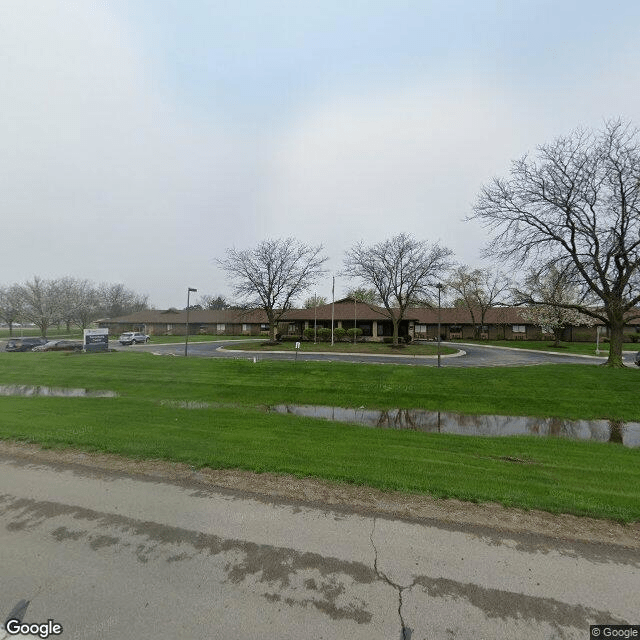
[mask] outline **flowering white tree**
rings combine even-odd
[[[578,303],[580,295],[578,288],[573,284],[567,272],[553,267],[543,273],[532,271],[526,279],[524,290],[516,290],[516,298],[523,302],[530,304],[539,301],[522,313],[525,320],[541,328],[544,333],[551,333],[554,338],[554,346],[558,346],[561,338],[561,330],[568,326],[591,326],[596,323],[596,319],[583,313],[570,306]]]

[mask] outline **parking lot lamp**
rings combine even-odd
[[[190,302],[190,292],[197,292],[197,289],[189,287],[188,289],[187,302],[186,330],[185,343],[185,357],[189,356],[188,355],[188,350],[189,328],[189,324]]]
[[[444,286],[442,283],[438,283],[436,286],[438,290],[438,325],[437,348],[437,365],[439,369],[441,366],[441,293]]]

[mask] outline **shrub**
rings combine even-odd
[[[331,329],[327,328],[319,328],[317,331],[318,338],[322,341],[327,341],[331,339]]]
[[[339,342],[344,340],[347,334],[347,333],[346,329],[339,327],[335,328],[334,329],[334,341]]]
[[[348,337],[349,337],[350,341],[354,341],[354,337],[356,340],[362,335],[363,331],[363,330],[359,328],[351,328],[346,331]]]
[[[313,328],[305,328],[303,332],[304,337],[308,340],[314,340],[315,332]]]

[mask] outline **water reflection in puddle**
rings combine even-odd
[[[117,393],[113,391],[91,391],[86,389],[72,388],[58,388],[43,386],[13,385],[0,385],[0,396],[28,396],[65,397],[89,397],[93,398],[102,397],[117,397]]]
[[[640,447],[640,423],[626,423],[603,420],[588,421],[584,420],[573,421],[554,418],[545,418],[481,415],[477,416],[443,412],[437,412],[412,409],[373,410],[304,405],[277,405],[270,407],[270,411],[276,413],[318,418],[334,421],[350,423],[377,428],[385,428],[426,432],[481,436],[532,435],[620,443],[629,447]]]

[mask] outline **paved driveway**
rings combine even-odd
[[[472,344],[442,343],[446,346],[458,349],[462,352],[454,356],[441,356],[441,367],[482,367],[505,366],[525,366],[549,363],[600,364],[606,361],[605,357],[567,355],[546,353],[514,348],[485,346]],[[284,360],[293,360],[296,356],[291,352],[251,352],[252,341],[189,342],[189,357],[205,357],[250,358]],[[420,366],[437,366],[437,356],[395,356],[348,354],[325,354],[312,352],[312,345],[304,344],[298,355],[298,359],[308,361],[335,361],[377,364],[398,364]],[[184,356],[184,344],[158,345],[150,344],[123,348],[150,351],[157,353]],[[635,352],[627,352],[625,356],[625,362],[632,367]]]

